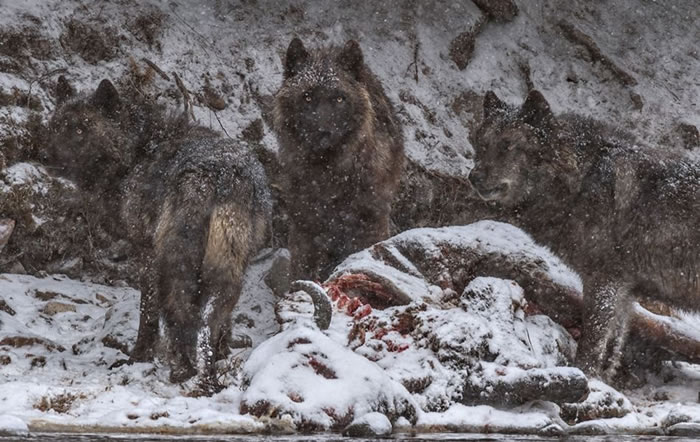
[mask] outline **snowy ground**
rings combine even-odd
[[[401,289],[422,293],[407,303],[379,310],[336,293],[332,325],[325,333],[318,330],[312,320],[313,307],[307,294],[299,291],[278,302],[263,280],[276,255],[266,252],[248,270],[242,301],[234,315],[237,332],[250,335],[255,347],[235,353],[219,366],[226,389],[210,398],[187,397],[187,387],[167,383],[167,370],[158,363],[126,365],[110,368],[133,345],[138,324],[138,292],[128,287],[111,287],[54,276],[0,275],[0,408],[0,431],[68,431],[198,433],[228,433],[330,429],[339,431],[354,419],[394,431],[508,432],[546,435],[623,433],[686,434],[700,430],[700,367],[680,363],[674,368],[675,380],[620,394],[597,380],[588,380],[589,396],[580,410],[593,416],[573,425],[565,404],[539,400],[509,406],[467,405],[468,390],[483,387],[481,397],[486,404],[502,382],[511,382],[538,370],[554,379],[581,377],[579,370],[566,366],[573,340],[568,332],[545,316],[525,314],[527,294],[513,281],[484,277],[473,279],[459,296],[452,288],[433,285],[430,278]],[[534,257],[564,287],[578,284],[576,276],[545,249],[529,247],[521,231],[501,223],[483,222],[471,226],[439,229],[415,229],[383,243],[385,248],[394,247],[394,258],[401,257],[401,244],[418,244],[435,257],[436,240],[464,244],[470,250],[497,250]],[[361,251],[339,268],[339,272],[377,267],[377,259]],[[393,261],[412,271],[417,282],[417,265],[404,256]],[[403,278],[395,272],[383,271],[389,281]]]

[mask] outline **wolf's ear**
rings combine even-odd
[[[59,76],[54,92],[58,106],[62,104],[71,98],[75,96],[76,92],[72,85],[68,81],[64,75]]]
[[[555,118],[548,103],[543,95],[538,91],[533,89],[529,93],[520,111],[519,115],[522,121],[536,128],[545,129],[550,129],[553,127]]]
[[[113,116],[118,112],[120,105],[120,97],[114,85],[107,79],[103,79],[99,85],[93,96],[93,104],[104,113],[108,116]]]
[[[353,40],[348,40],[339,54],[337,58],[337,61],[342,68],[353,75],[358,80],[363,67],[363,53],[357,41]]]
[[[501,113],[507,109],[507,105],[502,101],[499,98],[493,91],[489,90],[485,95],[483,101],[483,108],[484,120],[491,120],[497,114]]]
[[[285,79],[290,78],[298,74],[302,66],[307,62],[309,55],[302,42],[300,39],[295,37],[290,43],[285,56],[285,66],[284,77]]]

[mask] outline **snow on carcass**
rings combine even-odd
[[[426,412],[445,411],[457,404],[479,402],[481,390],[491,390],[488,403],[496,405],[519,405],[535,398],[562,402],[582,400],[587,392],[587,380],[580,371],[566,366],[573,356],[574,342],[567,330],[545,315],[529,313],[525,290],[515,281],[492,277],[474,277],[472,270],[487,272],[484,256],[501,266],[495,270],[504,275],[508,271],[533,290],[554,295],[580,297],[580,279],[545,249],[537,246],[520,230],[502,223],[484,222],[470,226],[408,231],[347,258],[324,285],[333,302],[333,317],[326,337],[313,324],[314,307],[310,295],[296,291],[278,304],[277,315],[284,328],[284,337],[276,336],[274,347],[259,347],[244,368],[252,384],[244,394],[246,410],[254,409],[257,402],[260,414],[290,414],[296,422],[316,422],[322,428],[331,427],[339,422],[334,414],[318,413],[318,406],[310,408],[320,382],[340,383],[334,376],[345,370],[343,358],[331,355],[340,350],[364,357],[362,373],[380,373],[387,378],[383,391],[394,391],[398,382],[419,408],[418,419]],[[382,402],[363,393],[364,389],[354,385],[345,390],[361,401]],[[326,402],[344,405],[348,400],[345,395],[331,394],[324,390],[323,397]],[[322,372],[318,373],[318,353],[323,354]],[[332,382],[323,378],[323,373],[332,373]],[[517,270],[519,263],[531,273]],[[263,397],[278,397],[272,403]],[[336,413],[339,407],[325,405]],[[300,389],[290,393],[291,384]]]

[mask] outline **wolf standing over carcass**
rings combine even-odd
[[[619,351],[622,347],[634,301],[658,301],[669,306],[696,311],[700,311],[700,163],[686,152],[637,147],[631,138],[600,124],[580,117],[556,118],[541,93],[532,90],[520,110],[512,110],[490,91],[484,98],[484,121],[475,136],[476,162],[470,178],[488,209],[490,217],[512,223],[526,230],[539,242],[549,246],[583,276],[586,307],[577,361],[586,371],[612,379],[616,373]]]
[[[148,360],[156,356],[163,357],[169,365],[171,382],[181,382],[197,375],[196,382],[207,393],[216,387],[214,379],[214,364],[230,330],[231,312],[239,297],[243,275],[249,258],[262,244],[271,208],[265,174],[257,159],[242,147],[210,130],[169,115],[162,107],[151,105],[135,105],[121,98],[109,80],[103,80],[93,94],[70,99],[59,107],[50,121],[51,141],[49,161],[96,198],[87,197],[89,210],[96,212],[100,222],[111,225],[113,233],[127,237],[142,269],[138,278],[142,295],[139,331],[136,345],[131,355],[132,360]]]
[[[357,42],[350,40],[344,46],[307,51],[300,39],[294,38],[288,48],[284,64],[284,80],[274,100],[274,125],[281,146],[280,160],[285,189],[284,198],[289,211],[290,223],[289,247],[292,261],[291,278],[325,279],[334,266],[351,253],[369,246],[389,236],[389,220],[392,200],[397,189],[404,159],[402,130],[393,109],[378,80],[364,63],[363,54]]]

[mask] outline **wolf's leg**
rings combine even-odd
[[[590,279],[584,282],[585,305],[581,340],[579,340],[576,358],[577,366],[590,375],[608,378],[613,375],[619,363],[621,352],[629,326],[630,310],[632,304],[628,286],[608,278]]]
[[[216,388],[214,364],[219,357],[219,347],[230,340],[230,333],[231,313],[238,300],[248,258],[257,246],[252,218],[252,207],[244,201],[236,202],[232,201],[214,206],[209,222],[201,273],[201,292],[199,303],[204,327],[198,332],[198,341],[196,365],[202,387]]]
[[[310,226],[309,228],[292,225],[289,235],[289,248],[291,256],[291,267],[289,280],[292,281],[299,279],[315,280],[320,278],[321,271],[326,257],[326,249],[330,246],[325,243],[316,243],[313,236],[309,233],[301,231],[314,231]]]
[[[143,362],[153,360],[158,343],[158,330],[159,316],[157,300],[157,294],[153,285],[142,285],[141,289],[140,310],[140,318],[137,339],[133,350],[130,355],[130,361]]]
[[[171,382],[181,382],[196,374],[198,347],[198,335],[204,324],[201,307],[201,269],[209,227],[210,214],[214,205],[215,188],[213,182],[207,177],[194,171],[181,175],[169,190],[162,208],[154,236],[155,260],[154,264],[157,275],[157,299],[162,315],[165,343],[165,351],[167,362],[171,369]]]
[[[137,339],[133,350],[130,355],[130,361],[135,362],[144,362],[153,360],[156,355],[156,350],[159,345],[159,332],[158,327],[160,314],[156,284],[156,275],[154,271],[152,251],[142,250],[138,252],[138,261],[143,267],[139,269],[138,284],[141,292],[139,313],[140,315]]]

